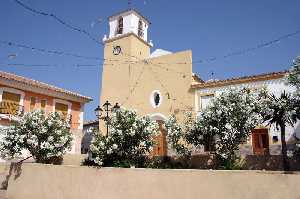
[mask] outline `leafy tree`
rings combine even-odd
[[[90,146],[90,150],[91,158],[94,163],[99,166],[108,166],[125,167],[134,166],[138,167],[142,165],[145,159],[145,155],[150,153],[154,144],[154,138],[157,134],[158,130],[158,126],[156,122],[151,120],[148,116],[139,117],[135,111],[128,110],[121,108],[121,109],[114,111],[111,118],[109,122],[109,132],[108,136],[105,136],[100,133],[95,133],[95,136]]]
[[[0,149],[1,157],[5,159],[17,158],[22,155],[22,150],[26,150],[30,152],[33,158],[39,163],[50,163],[57,158],[61,158],[67,151],[71,149],[72,137],[70,131],[69,124],[58,112],[50,113],[46,116],[43,111],[38,110],[31,112],[27,113],[11,126],[6,128],[2,128],[0,131],[4,135],[2,140],[0,143]]]
[[[292,68],[289,73],[287,79],[289,84],[293,85],[294,86],[299,90],[300,88],[300,57],[299,57],[293,62],[292,67]]]
[[[165,123],[165,124],[167,131],[167,141],[170,145],[171,147],[176,153],[178,155],[187,157],[191,155],[191,147],[187,139],[187,136],[191,130],[192,126],[194,125],[194,121],[190,112],[186,112],[185,119],[182,123],[179,123],[174,115],[167,119]]]
[[[270,124],[274,124],[278,127],[280,128],[281,133],[282,153],[282,157],[284,170],[289,170],[289,163],[287,157],[287,147],[285,138],[285,134],[286,126],[289,125],[293,126],[297,123],[297,119],[300,119],[300,100],[296,97],[289,93],[284,92],[278,97],[273,94],[268,96],[268,100],[266,102],[268,109],[269,110],[265,112],[264,116],[264,120],[269,122]]]

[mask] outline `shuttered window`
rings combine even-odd
[[[200,101],[200,110],[204,110],[206,108],[210,105],[211,101],[214,97],[214,95],[212,94],[207,95],[201,96]]]
[[[18,105],[19,105],[21,97],[21,95],[19,94],[12,93],[4,91],[3,92],[2,97],[2,101],[16,103]]]
[[[20,94],[10,93],[12,92],[3,91],[2,98],[2,102],[0,104],[0,109],[1,113],[5,114],[9,114],[16,115],[18,113],[19,109],[19,105],[21,97],[21,95]]]
[[[55,106],[55,111],[63,114],[63,115],[66,119],[68,112],[68,105],[60,103],[56,103]]]
[[[41,110],[45,111],[46,107],[46,100],[41,100]]]
[[[35,97],[31,97],[30,100],[30,111],[33,111],[35,108],[36,102],[36,98]]]

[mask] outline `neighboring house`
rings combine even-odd
[[[42,109],[47,113],[55,111],[63,113],[66,117],[70,118],[70,130],[74,137],[73,147],[71,153],[80,153],[81,147],[80,148],[81,142],[83,123],[84,105],[92,100],[91,98],[44,83],[34,80],[6,72],[0,71],[0,127],[8,126],[16,119],[18,114],[32,111],[36,109]]]
[[[265,89],[276,96],[280,96],[283,91],[292,92],[294,91],[294,88],[286,84],[285,76],[287,75],[287,72],[276,72],[272,73],[250,76],[240,77],[231,79],[221,80],[213,80],[206,82],[195,82],[191,85],[195,92],[195,111],[200,112],[208,106],[213,98],[230,89],[241,89],[246,88],[253,92],[254,92],[260,89]],[[247,154],[271,154],[275,155],[281,153],[280,130],[274,125],[271,126],[267,125],[262,125],[257,127],[253,130],[251,135],[246,143],[241,148],[241,152],[246,155]],[[300,138],[300,126],[299,122],[294,126],[296,127],[287,126],[286,131],[286,139],[288,143],[293,143],[296,137]]]
[[[97,120],[94,120],[90,121],[84,122],[83,127],[83,135],[81,143],[81,153],[84,154],[88,153],[92,139],[93,139],[93,130],[96,130],[96,132],[99,128],[99,121]]]
[[[192,54],[191,50],[173,53],[169,51],[158,49],[150,53],[151,47],[153,47],[152,40],[148,41],[148,36],[147,32],[150,24],[149,20],[144,17],[135,10],[131,9],[109,17],[109,25],[110,29],[109,36],[105,35],[103,39],[104,45],[104,55],[105,63],[103,64],[102,81],[102,86],[100,100],[101,104],[107,100],[112,104],[117,102],[124,107],[137,110],[140,115],[150,115],[151,118],[159,123],[161,134],[158,139],[158,146],[154,149],[155,155],[168,155],[168,149],[165,130],[162,124],[169,116],[174,115],[182,122],[186,111],[192,111],[196,114],[204,108],[209,102],[212,97],[217,95],[231,87],[236,88],[248,87],[254,89],[265,87],[271,92],[277,95],[284,90],[290,91],[292,88],[284,84],[284,80],[285,72],[273,73],[239,78],[227,80],[211,81],[204,81],[192,72],[193,63],[192,58]],[[273,127],[255,129],[248,143],[249,145],[247,153],[255,153],[257,154],[271,152],[277,153],[279,149],[268,149],[272,143],[279,147],[280,140],[279,131]],[[287,138],[290,139],[299,132],[297,124],[296,129],[290,128],[287,129]],[[100,120],[99,127],[102,132],[106,132],[104,123]],[[204,64],[198,67],[205,67]]]

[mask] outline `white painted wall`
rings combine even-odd
[[[293,92],[295,89],[292,87],[285,84],[285,79],[283,78],[279,78],[279,79],[260,81],[253,82],[249,83],[237,84],[233,85],[223,86],[211,88],[200,88],[195,91],[195,110],[199,112],[200,110],[201,112],[201,96],[206,95],[213,94],[216,96],[220,95],[221,93],[230,89],[240,89],[247,88],[251,89],[260,88],[266,88],[269,93],[272,93],[278,96],[284,91],[289,92]],[[287,140],[292,139],[292,138],[294,134],[300,138],[300,122],[298,122],[294,127],[288,126],[286,128],[286,138]],[[272,138],[274,136],[278,136],[279,142],[280,140],[280,130],[277,129],[276,126],[272,125],[269,132],[269,136]],[[205,104],[207,104],[208,103],[206,99]]]

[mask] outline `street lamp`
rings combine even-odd
[[[106,101],[103,105],[103,110],[99,105],[94,111],[96,116],[99,120],[101,119],[105,121],[106,122],[107,130],[107,134],[106,134],[108,137],[109,127],[109,120],[110,120],[109,116],[109,112],[113,112],[119,109],[120,107],[118,103],[117,103],[111,108],[109,107],[113,106],[108,102],[110,101]],[[104,116],[102,116],[102,114],[105,110],[106,115]]]

